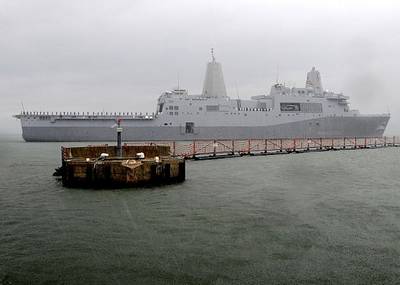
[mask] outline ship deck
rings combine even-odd
[[[18,119],[27,118],[38,118],[44,120],[97,120],[95,119],[102,120],[111,120],[115,119],[130,120],[152,120],[156,118],[157,114],[153,113],[149,114],[149,113],[93,113],[86,112],[88,113],[72,112],[53,113],[47,112],[23,112],[19,114],[13,116]]]

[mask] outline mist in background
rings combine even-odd
[[[400,57],[400,2],[392,1],[185,1],[78,0],[38,0],[34,1],[0,0],[0,134],[21,132],[19,122],[11,116],[20,112],[23,103],[25,110],[57,112],[154,112],[159,93],[177,86],[188,89],[190,94],[200,94],[202,87],[206,64],[210,59],[210,48],[214,48],[216,58],[222,65],[229,96],[243,98],[268,93],[271,85],[275,83],[279,65],[279,81],[289,86],[304,87],[307,72],[314,66],[320,71],[324,88],[350,96],[351,109],[358,109],[363,113],[392,113],[386,134],[400,134],[400,101],[398,92]]]

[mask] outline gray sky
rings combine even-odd
[[[210,48],[214,47],[217,60],[221,62],[229,95],[236,97],[236,87],[241,98],[265,93],[276,80],[276,71],[279,64],[280,79],[288,85],[304,86],[306,73],[314,65],[320,70],[324,88],[350,96],[351,107],[365,113],[392,113],[386,134],[400,134],[400,101],[398,92],[400,57],[400,2],[392,1],[224,1],[183,1],[169,0],[151,1],[115,0],[111,1],[91,0],[0,0],[0,133],[20,133],[20,123],[10,116],[21,111],[21,100],[30,111],[91,111],[151,112],[155,110],[156,100],[160,93],[177,85],[178,73],[181,86],[193,93],[201,92],[206,63],[210,58]]]

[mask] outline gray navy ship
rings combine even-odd
[[[340,93],[329,92],[323,89],[319,72],[314,68],[307,74],[305,88],[290,88],[278,83],[272,86],[269,94],[254,96],[247,100],[235,99],[228,96],[224,82],[221,64],[216,61],[212,52],[212,60],[208,63],[202,93],[198,95],[189,95],[187,90],[179,88],[162,93],[158,99],[155,113],[137,113],[129,112],[119,113],[97,112],[22,112],[14,117],[20,119],[22,127],[22,135],[25,141],[113,141],[116,135],[115,122],[121,120],[124,141],[150,141],[173,140],[180,141],[202,139],[259,139],[312,138],[377,137],[382,137],[390,117],[389,114],[366,115],[349,108],[348,97]]]

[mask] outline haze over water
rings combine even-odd
[[[262,0],[198,1],[168,0],[115,0],[111,1],[91,0],[37,0],[33,1],[3,0],[0,4],[0,99],[0,132],[15,133],[20,132],[19,122],[11,117],[23,110],[49,112],[155,112],[157,98],[164,91],[179,86],[188,90],[190,94],[201,94],[206,62],[210,60],[210,48],[214,48],[216,58],[222,65],[228,95],[234,98],[246,99],[256,95],[268,94],[272,85],[278,80],[288,86],[304,87],[307,73],[314,65],[321,73],[323,88],[349,96],[351,109],[359,109],[362,114],[380,114],[389,112],[393,115],[386,133],[394,136],[400,133],[400,98],[398,94],[398,74],[400,42],[400,2],[395,0],[351,0],[347,1],[293,0],[268,1]]]
[[[26,283],[39,284],[263,284],[271,283],[292,284],[394,284],[400,280],[400,213],[399,148],[282,155],[278,156],[248,157],[210,161],[187,162],[187,181],[182,184],[146,189],[99,191],[63,188],[51,175],[60,162],[59,143],[24,143],[17,137],[2,137],[0,143],[0,280],[14,284]]]

